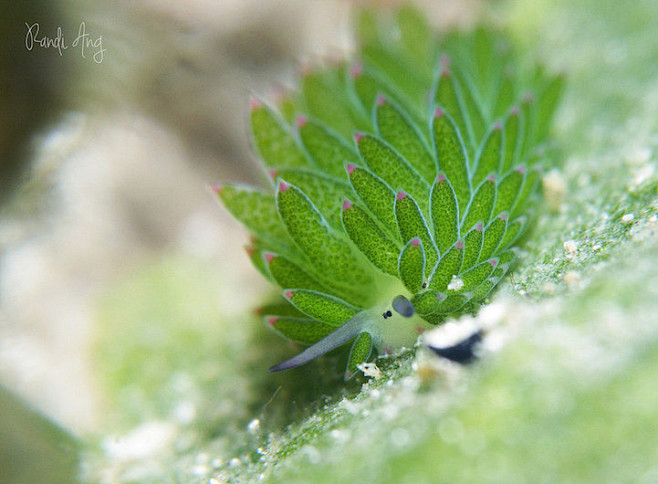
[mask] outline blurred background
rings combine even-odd
[[[111,1],[41,0],[19,3],[3,1],[0,19],[3,33],[0,58],[0,252],[0,380],[11,398],[22,400],[76,436],[89,436],[174,414],[183,424],[195,420],[205,394],[199,378],[216,390],[213,412],[236,413],[237,403],[221,406],[224,398],[239,402],[244,389],[235,368],[246,363],[234,355],[249,352],[248,331],[265,332],[251,311],[270,291],[244,256],[245,233],[214,200],[207,187],[218,180],[260,183],[260,171],[249,149],[247,119],[249,96],[256,95],[272,101],[292,87],[301,64],[351,53],[351,2],[334,0]],[[435,24],[471,22],[477,1],[447,0],[423,3]],[[111,418],[116,408],[121,408],[121,424]],[[0,412],[14,408],[4,400]]]

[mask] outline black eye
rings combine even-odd
[[[405,296],[399,295],[394,298],[392,302],[392,306],[394,310],[404,317],[408,318],[414,315],[415,311],[414,307],[411,303]]]
[[[391,317],[392,315],[392,313],[389,309],[386,313],[387,318],[388,317]]]
[[[423,288],[423,289],[427,287],[427,283],[425,282],[423,282],[421,287]]]

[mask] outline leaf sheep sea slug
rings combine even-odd
[[[355,58],[306,72],[301,79],[299,92],[280,100],[274,108],[254,99],[250,116],[253,147],[267,172],[270,185],[263,189],[228,184],[214,188],[225,206],[253,234],[249,255],[256,269],[281,289],[282,300],[263,308],[264,319],[277,333],[309,347],[296,356],[269,369],[275,371],[297,367],[340,346],[351,344],[345,376],[349,380],[374,351],[386,354],[414,345],[419,333],[444,322],[447,318],[474,310],[504,276],[516,257],[514,245],[527,226],[529,211],[535,199],[545,155],[543,145],[562,87],[562,78],[547,75],[541,67],[523,65],[504,37],[483,27],[468,33],[454,31],[435,35],[422,15],[408,5],[387,16],[365,8],[358,15],[358,44]]]

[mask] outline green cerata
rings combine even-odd
[[[373,357],[373,352],[388,354],[413,346],[419,333],[462,313],[475,311],[515,262],[515,245],[528,225],[529,214],[538,197],[539,178],[548,163],[547,134],[563,85],[562,77],[549,75],[542,67],[522,62],[505,36],[488,28],[435,33],[421,13],[406,4],[392,13],[361,9],[358,14],[356,58],[309,70],[301,77],[299,90],[270,104],[252,99],[250,117],[252,145],[268,175],[263,188],[218,184],[214,189],[225,206],[253,235],[248,253],[255,267],[281,290],[281,299],[263,308],[264,322],[282,336],[308,346],[303,352],[269,370],[275,371],[297,367],[338,347],[351,344],[344,379],[353,378],[359,364]]]

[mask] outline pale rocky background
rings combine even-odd
[[[306,9],[302,1],[145,2],[60,2],[62,24],[74,26],[84,20],[91,35],[103,35],[106,54],[102,63],[83,62],[79,53],[68,52],[63,62],[73,63],[75,71],[64,94],[69,104],[54,122],[38,132],[32,142],[34,152],[24,184],[16,199],[5,207],[1,226],[2,258],[2,302],[0,346],[0,373],[5,383],[63,425],[78,433],[94,430],[102,410],[90,361],[97,299],[116,281],[155,259],[177,253],[204,261],[223,277],[212,293],[229,318],[254,302],[254,296],[265,287],[249,268],[241,247],[247,239],[215,202],[206,187],[219,179],[259,180],[248,148],[246,110],[248,96],[255,91],[264,94],[275,79],[282,83],[291,78],[298,60],[307,52],[349,47],[347,5],[323,0]]]

